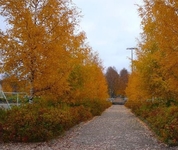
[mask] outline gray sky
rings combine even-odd
[[[131,52],[125,49],[131,47],[137,47],[137,42],[136,38],[138,38],[141,31],[140,24],[141,19],[138,15],[137,7],[135,4],[141,5],[142,0],[88,0],[73,0],[74,3],[79,7],[82,12],[83,17],[82,18],[80,26],[81,26],[81,29],[85,31],[88,39],[89,44],[93,49],[93,50],[98,52],[100,57],[103,62],[103,66],[106,68],[110,66],[115,66],[118,71],[124,68],[128,69],[130,72],[130,62]]]
[[[135,4],[141,4],[143,0],[84,0],[73,0],[73,4],[74,2],[81,11],[82,16],[80,25],[82,30],[86,31],[87,41],[92,48],[99,53],[99,56],[103,63],[103,66],[106,68],[110,66],[115,66],[118,71],[124,68],[128,69],[130,72],[130,59],[129,59],[131,55],[130,51],[126,50],[126,48],[133,47],[137,47],[137,42],[136,38],[139,38],[139,33],[141,32],[140,25],[140,17],[138,16],[137,7]],[[4,24],[2,24],[2,19],[0,16],[0,29],[4,29]]]

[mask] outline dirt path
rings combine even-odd
[[[80,125],[75,127],[66,133],[66,135],[57,139],[53,140],[49,142],[28,144],[0,144],[0,150],[174,150],[178,149],[178,147],[170,148],[156,140],[153,135],[144,124],[131,113],[129,109],[126,108],[122,105],[114,105],[108,109],[100,116],[95,118],[88,122],[80,124]]]

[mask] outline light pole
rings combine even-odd
[[[138,48],[133,47],[132,48],[128,48],[126,49],[131,51],[131,70],[133,73],[133,50],[136,50]]]

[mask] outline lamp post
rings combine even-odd
[[[133,73],[133,50],[136,50],[138,48],[132,47],[130,48],[128,48],[126,49],[131,51],[131,70]]]

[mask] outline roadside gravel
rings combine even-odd
[[[80,125],[76,126],[70,130],[63,136],[48,142],[38,143],[0,143],[0,150],[178,150],[178,147],[169,147],[157,140],[152,133],[142,121],[141,121],[132,114],[129,109],[122,105],[114,105],[108,109],[100,116],[96,117],[89,121],[85,123],[81,123]]]

